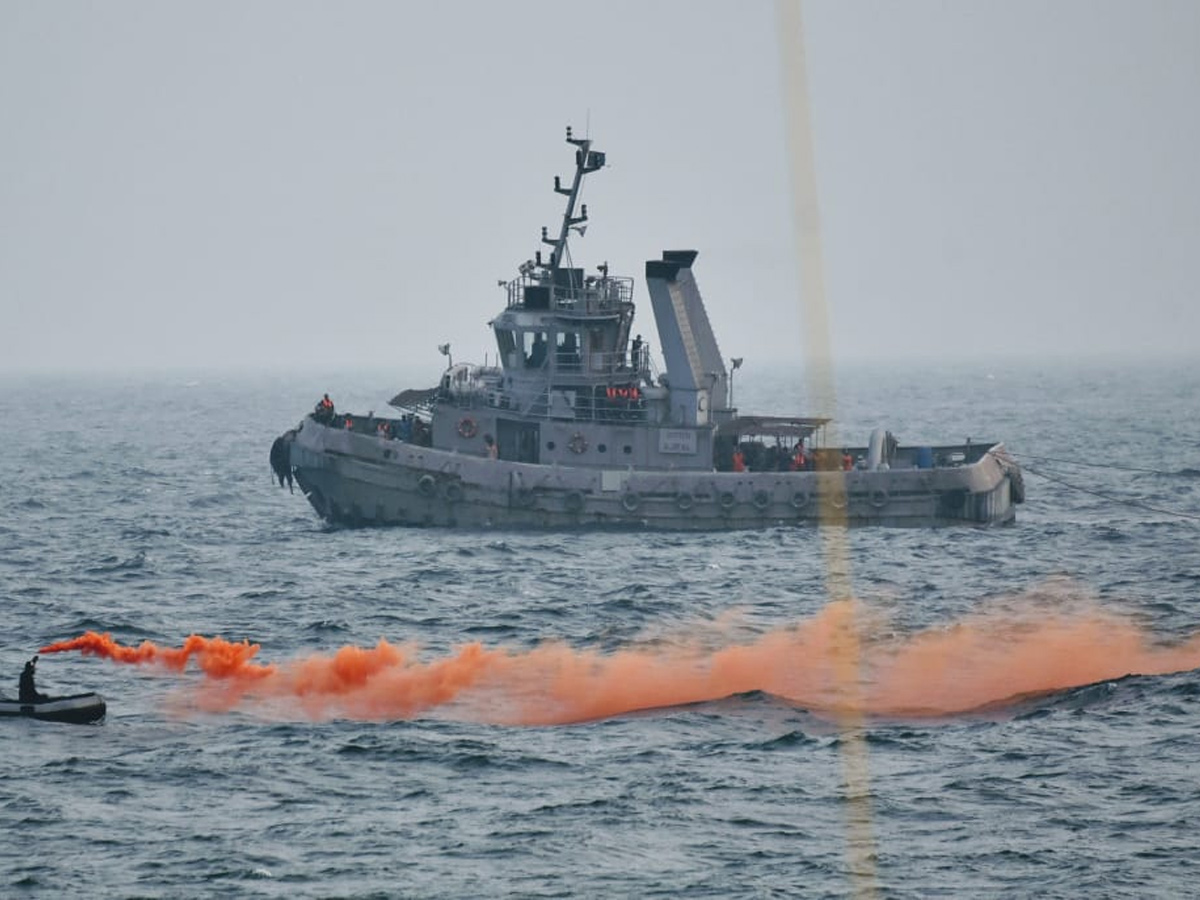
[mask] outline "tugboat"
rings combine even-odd
[[[988,525],[1012,522],[1024,492],[1021,471],[1000,442],[903,445],[889,432],[876,428],[864,447],[826,446],[827,417],[740,415],[732,402],[732,370],[726,368],[693,273],[696,250],[669,250],[645,264],[645,277],[665,366],[660,372],[634,327],[634,278],[611,274],[606,262],[590,273],[573,265],[567,240],[584,232],[588,206],[577,204],[584,177],[604,168],[607,156],[567,128],[566,139],[574,148],[575,172],[569,187],[556,176],[553,189],[567,200],[558,235],[541,234],[549,251],[523,263],[506,286],[507,305],[491,322],[499,353],[497,366],[454,363],[447,344],[438,348],[450,362],[437,387],[403,391],[390,401],[399,415],[383,417],[338,414],[326,395],[311,414],[275,441],[270,462],[281,484],[296,482],[321,518],[342,526],[396,525],[481,528],[722,530],[822,523],[893,526]]]

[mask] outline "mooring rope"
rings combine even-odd
[[[1174,472],[1158,469],[1124,465],[1113,463],[1100,463],[1074,459],[1045,456],[1026,453],[1017,453],[1008,448],[1008,452],[1015,456],[1041,461],[1061,463],[1079,466],[1114,470],[1130,471],[1173,477],[1186,473],[1183,472]],[[1200,477],[1200,470],[1194,470],[1197,476]]]
[[[1156,506],[1140,500],[1124,498],[1108,493],[1069,482],[1059,477],[1022,463],[1021,467],[1024,471],[1071,489],[1098,497],[1112,503],[1129,506],[1148,511],[1181,518],[1200,521],[1200,515]],[[1025,454],[1020,454],[1029,458],[1049,459],[1044,457],[1036,457]],[[1123,468],[1118,466],[1104,466],[1104,468]]]

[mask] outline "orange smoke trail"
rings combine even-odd
[[[1147,633],[1128,621],[1093,610],[1085,616],[1057,615],[978,616],[949,629],[923,631],[897,646],[882,648],[874,655],[869,707],[874,712],[899,715],[943,715],[967,711],[1022,695],[1061,690],[1133,674],[1158,675],[1200,668],[1200,634],[1172,647],[1156,646]]]
[[[144,641],[137,648],[119,645],[110,635],[89,631],[79,637],[45,646],[39,652],[45,654],[76,650],[86,655],[94,655],[124,663],[137,664],[158,664],[175,671],[182,671],[193,656],[203,673],[215,678],[241,677],[260,678],[270,674],[275,667],[250,663],[261,647],[247,641],[232,643],[221,638],[207,638],[197,635],[190,635],[179,649],[161,648],[149,641]]]
[[[197,704],[212,711],[255,704],[274,709],[296,706],[310,718],[344,717],[383,720],[429,714],[506,724],[547,725],[600,719],[634,711],[703,702],[755,690],[783,697],[816,713],[833,714],[851,707],[877,716],[944,716],[973,710],[1032,693],[1055,691],[1132,674],[1154,675],[1200,668],[1200,634],[1172,647],[1158,645],[1134,623],[1091,607],[1069,614],[1010,608],[967,618],[950,627],[928,629],[912,635],[866,640],[859,649],[865,680],[849,690],[836,668],[846,649],[847,603],[832,603],[810,619],[745,642],[713,649],[697,641],[673,647],[634,647],[607,654],[550,644],[522,652],[468,644],[442,659],[425,663],[382,640],[373,648],[344,647],[332,655],[317,654],[271,666],[251,662],[259,646],[191,635],[180,649],[160,648],[149,642],[124,648],[106,635],[92,633],[42,649],[44,653],[76,650],[128,663],[156,662],[178,672],[193,658],[207,678],[197,687]]]

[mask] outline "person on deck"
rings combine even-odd
[[[35,682],[35,669],[39,657],[35,656],[26,663],[19,680],[19,703],[32,703],[47,700],[47,696],[39,693],[36,689]]]
[[[805,471],[808,467],[808,463],[803,441],[801,441],[796,446],[793,457],[791,469],[794,471]]]
[[[746,470],[744,454],[740,448],[734,450],[732,457],[732,470],[735,472],[743,472]]]
[[[527,368],[540,368],[545,364],[547,349],[547,345],[544,333],[538,332],[535,336],[527,364]]]
[[[329,397],[328,393],[325,393],[320,401],[319,400],[314,411],[314,418],[321,422],[327,423],[332,422],[335,413],[333,401]]]
[[[498,458],[498,448],[493,437],[489,434],[484,435],[485,450],[487,457],[494,460]]]

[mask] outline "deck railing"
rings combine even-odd
[[[548,284],[536,277],[529,275],[522,275],[507,283],[508,308],[526,307],[526,287],[544,288],[549,291],[549,309],[582,313],[594,313],[609,312],[633,300],[634,278],[619,276],[608,276],[600,278],[588,275],[580,285],[562,285]]]
[[[606,396],[597,397],[590,391],[577,391],[572,400],[557,401],[564,393],[556,388],[554,391],[544,390],[522,405],[514,396],[502,391],[484,390],[465,392],[443,393],[438,399],[437,403],[464,409],[488,408],[507,411],[537,419],[570,420],[613,424],[646,421],[645,399],[628,397],[610,399]]]

